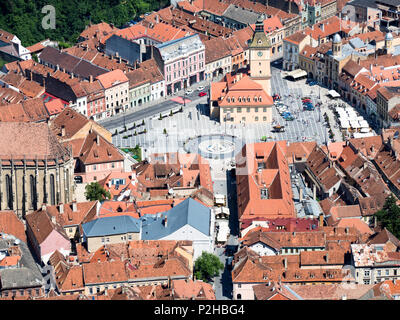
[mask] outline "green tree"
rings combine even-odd
[[[391,196],[387,197],[383,208],[375,213],[375,216],[379,224],[382,228],[386,228],[394,235],[398,238],[400,238],[400,207],[396,203],[396,199],[393,195],[389,195]]]
[[[209,281],[214,277],[219,275],[220,271],[224,269],[224,265],[223,264],[216,255],[209,253],[203,251],[202,255],[195,261],[195,268],[194,273],[197,279],[203,280],[208,282]]]
[[[93,182],[91,183],[86,185],[85,190],[85,196],[88,201],[93,201],[97,200],[101,201],[112,198],[111,197],[111,193],[106,190],[102,187],[100,185],[98,182]]]

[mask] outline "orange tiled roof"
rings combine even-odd
[[[110,283],[117,282],[127,282],[128,278],[125,268],[125,263],[121,261],[106,261],[108,262],[91,263],[83,264],[83,276],[85,285],[92,284]]]
[[[294,217],[294,207],[292,197],[290,177],[288,167],[288,163],[285,156],[287,152],[285,140],[277,142],[259,143],[245,145],[241,153],[246,159],[247,168],[242,166],[237,167],[237,171],[242,171],[238,177],[237,185],[238,205],[239,215],[240,219],[247,219],[253,217]],[[268,189],[268,199],[261,199],[261,190],[265,185]],[[259,162],[264,163],[264,167],[261,172],[257,172]],[[237,163],[243,163],[237,159]]]
[[[121,83],[128,82],[129,80],[122,70],[118,69],[116,70],[110,71],[110,72],[99,75],[97,78],[101,83],[103,87],[107,89],[113,87],[113,86]]]
[[[13,235],[19,239],[25,242],[27,242],[24,225],[21,220],[19,220],[17,216],[14,212],[14,211],[9,210],[11,211],[6,210],[8,211],[0,211],[0,232]]]

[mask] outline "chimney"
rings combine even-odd
[[[157,14],[155,18],[157,25],[159,22],[159,15]]]
[[[61,136],[64,137],[65,135],[65,127],[63,124],[61,127]]]
[[[44,202],[42,205],[42,211],[45,211],[47,206],[46,202],[45,204]]]
[[[56,220],[54,216],[51,216],[51,222],[54,224],[56,224]]]
[[[99,145],[99,136],[97,133],[96,138],[96,143],[98,147]]]
[[[118,59],[118,63],[122,63],[122,58],[121,57],[117,57],[120,59]]]
[[[164,227],[167,227],[167,217],[165,217],[164,220]]]
[[[345,229],[345,233],[348,234],[349,232],[349,228],[347,226]]]
[[[89,82],[92,83],[93,81],[93,75],[90,75],[89,78]]]
[[[75,73],[71,72],[71,79],[74,79],[74,74]]]
[[[72,210],[73,212],[77,212],[78,211],[77,208],[77,204],[74,200],[74,202],[72,202]]]
[[[287,267],[287,257],[285,257],[283,262],[284,264],[284,268],[286,271]]]
[[[299,195],[299,201],[302,202],[303,200],[303,190],[300,186]]]
[[[64,206],[65,205],[61,204],[59,206],[59,213],[62,214],[64,213]]]

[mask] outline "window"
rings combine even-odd
[[[367,276],[369,277],[370,275],[370,271],[369,270],[365,270],[364,272],[364,276],[368,277]]]
[[[264,116],[263,119],[263,121],[267,121],[267,117]]]
[[[93,289],[91,288],[89,288],[89,293],[92,294],[93,294]]]
[[[37,203],[36,196],[37,192],[36,187],[36,180],[34,176],[32,175],[30,175],[30,195],[31,205],[34,210],[37,210]]]
[[[258,116],[256,116],[255,119],[255,121],[258,121]]]
[[[51,174],[50,177],[50,194],[51,204],[54,205],[56,204],[55,186],[55,181],[54,174]]]
[[[377,276],[381,276],[381,270],[377,270]]]
[[[386,269],[385,273],[388,277],[390,273],[390,270],[388,269]]]
[[[6,177],[6,193],[7,205],[10,210],[13,210],[13,194],[12,185],[12,181],[11,177],[7,174]]]
[[[255,111],[256,112],[258,112],[258,108],[256,106]]]

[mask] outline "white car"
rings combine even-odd
[[[200,86],[196,89],[199,91],[200,91],[204,90],[204,86]]]
[[[185,90],[187,91],[184,93],[189,94],[193,93],[193,90],[191,89],[187,89],[189,90]]]

